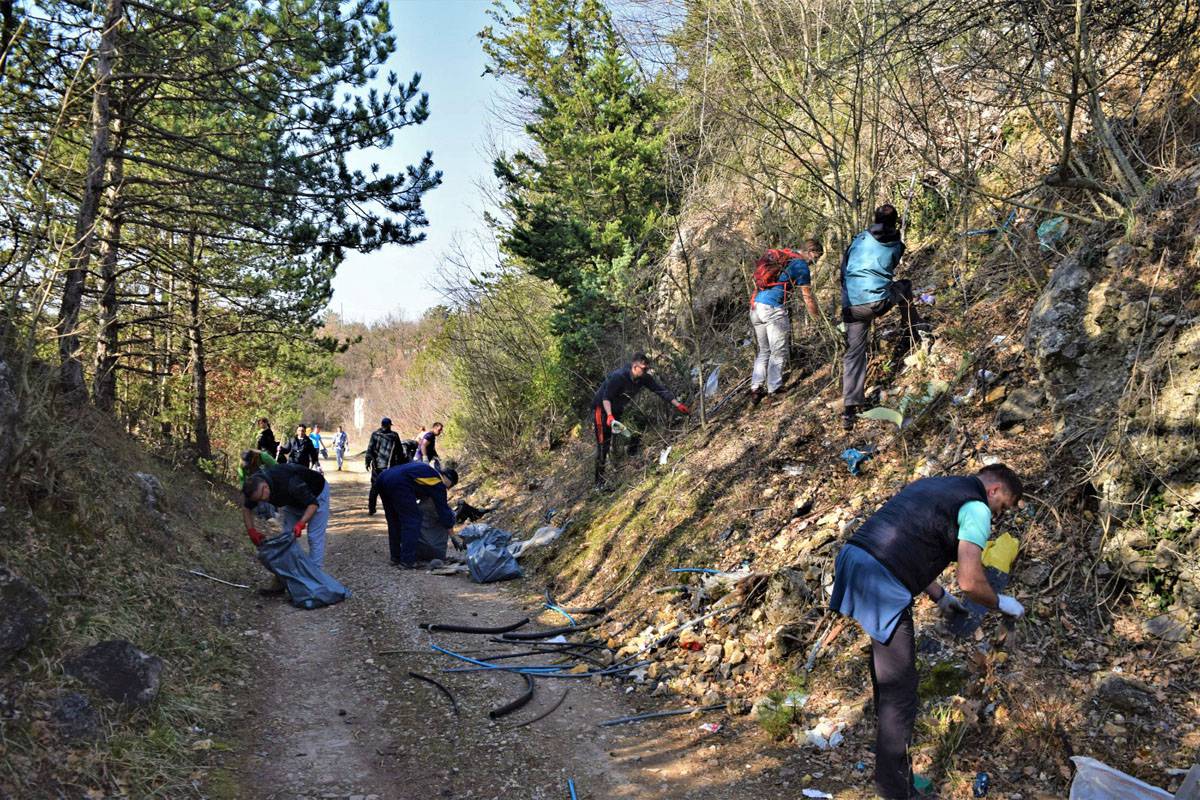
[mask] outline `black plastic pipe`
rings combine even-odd
[[[413,671],[408,671],[409,676],[415,679],[431,684],[441,691],[449,700],[452,705],[455,716],[459,715],[459,707],[454,697],[444,685],[432,678]]]
[[[493,627],[484,627],[442,623],[420,623],[419,628],[432,632],[439,631],[473,634],[505,634],[518,629],[529,623],[529,617],[508,625]]]
[[[567,634],[598,627],[606,618],[597,619],[577,626],[565,626],[539,631],[515,633],[507,632],[502,634],[501,638],[506,641],[524,641],[551,638],[557,635]]]
[[[510,702],[493,710],[489,711],[489,718],[494,720],[520,709],[530,701],[534,694],[534,682],[532,677],[528,674],[522,674],[526,682],[526,691],[522,695]]]

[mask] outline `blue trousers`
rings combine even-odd
[[[384,472],[375,480],[375,487],[382,502],[388,529],[389,554],[392,561],[410,564],[417,560],[416,552],[422,526],[422,514],[417,502],[417,496],[407,476],[392,476]]]
[[[326,545],[326,535],[330,512],[330,490],[328,482],[320,495],[318,509],[308,523],[305,533],[308,543],[309,556],[317,566],[323,568],[323,562]],[[285,505],[281,510],[281,530],[290,531],[303,515],[305,509]]]

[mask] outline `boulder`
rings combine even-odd
[[[56,730],[64,737],[70,739],[88,739],[95,738],[99,732],[99,716],[86,697],[77,692],[68,691],[60,694],[54,701],[50,715],[51,722]]]
[[[1153,692],[1150,687],[1139,681],[1113,674],[1109,674],[1101,680],[1096,692],[1096,699],[1111,707],[1124,712],[1134,714],[1152,711],[1157,705]]]
[[[37,634],[49,621],[48,604],[45,598],[32,584],[11,572],[5,566],[0,566],[0,609],[4,610],[0,618],[0,667],[5,664],[28,645]]]
[[[130,706],[142,705],[153,701],[159,692],[163,662],[158,657],[142,652],[131,643],[123,640],[111,640],[96,644],[74,655],[65,662],[65,673],[82,681],[107,697]]]
[[[1038,407],[1043,401],[1043,394],[1040,389],[1028,386],[1022,386],[1010,392],[997,411],[996,426],[1001,430],[1005,430],[1030,419],[1036,412]]]

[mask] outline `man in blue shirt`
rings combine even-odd
[[[757,354],[751,378],[751,402],[756,405],[765,397],[772,397],[782,384],[784,367],[787,361],[789,340],[791,328],[788,306],[788,291],[791,286],[798,286],[809,314],[815,318],[820,313],[812,293],[810,267],[823,253],[823,247],[816,239],[807,239],[800,251],[770,250],[759,261],[754,274],[755,290],[751,297],[751,321],[757,344]]]
[[[854,238],[843,256],[840,272],[842,287],[842,321],[845,327],[846,343],[843,376],[843,429],[852,430],[858,413],[865,403],[865,388],[867,347],[872,321],[896,306],[902,316],[903,330],[893,356],[893,363],[902,358],[915,338],[915,328],[922,323],[914,309],[911,280],[894,280],[895,271],[905,249],[898,228],[898,213],[890,203],[876,208],[873,224]]]
[[[919,705],[912,608],[914,597],[924,591],[946,616],[966,612],[964,605],[937,582],[938,577],[951,562],[957,562],[958,585],[971,600],[1016,618],[1025,610],[1012,596],[995,594],[987,579],[981,558],[995,519],[1016,506],[1024,491],[1019,477],[1006,465],[988,465],[972,476],[926,478],[910,484],[864,521],[838,553],[830,608],[859,622],[872,640],[871,672],[877,720],[875,785],[877,794],[885,800],[907,800],[915,795],[908,751]]]

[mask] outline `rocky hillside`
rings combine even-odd
[[[866,420],[848,437],[838,426],[840,365],[823,356],[816,327],[797,322],[793,369],[782,401],[752,410],[738,384],[754,354],[749,346],[730,350],[706,425],[655,420],[654,397],[642,402],[646,452],[617,460],[618,489],[593,493],[588,428],[516,486],[487,482],[476,491],[509,498],[506,524],[522,530],[569,519],[565,535],[537,563],[536,575],[563,605],[611,607],[605,630],[616,656],[650,652],[653,662],[639,677],[638,690],[656,695],[727,701],[756,714],[766,735],[795,743],[828,760],[830,774],[853,782],[873,736],[864,634],[825,610],[834,554],[849,532],[902,485],[921,476],[971,471],[996,460],[1023,475],[1029,492],[1022,508],[995,530],[1020,542],[1009,587],[1030,612],[1011,632],[994,616],[963,638],[942,629],[928,602],[917,601],[924,702],[918,737],[917,770],[966,798],[976,772],[989,771],[995,788],[1008,797],[1066,796],[1071,755],[1091,755],[1163,787],[1175,787],[1200,748],[1197,658],[1200,528],[1197,524],[1200,300],[1196,219],[1200,173],[1164,179],[1130,225],[1076,226],[1056,241],[1040,240],[1031,222],[990,234],[974,270],[956,272],[954,251],[917,241],[906,264],[935,332],[898,365],[885,361],[896,319],[883,319],[870,372],[878,405],[900,411],[904,424]],[[871,454],[855,476],[843,458],[850,448]],[[670,636],[682,622],[708,615],[692,632]]]

